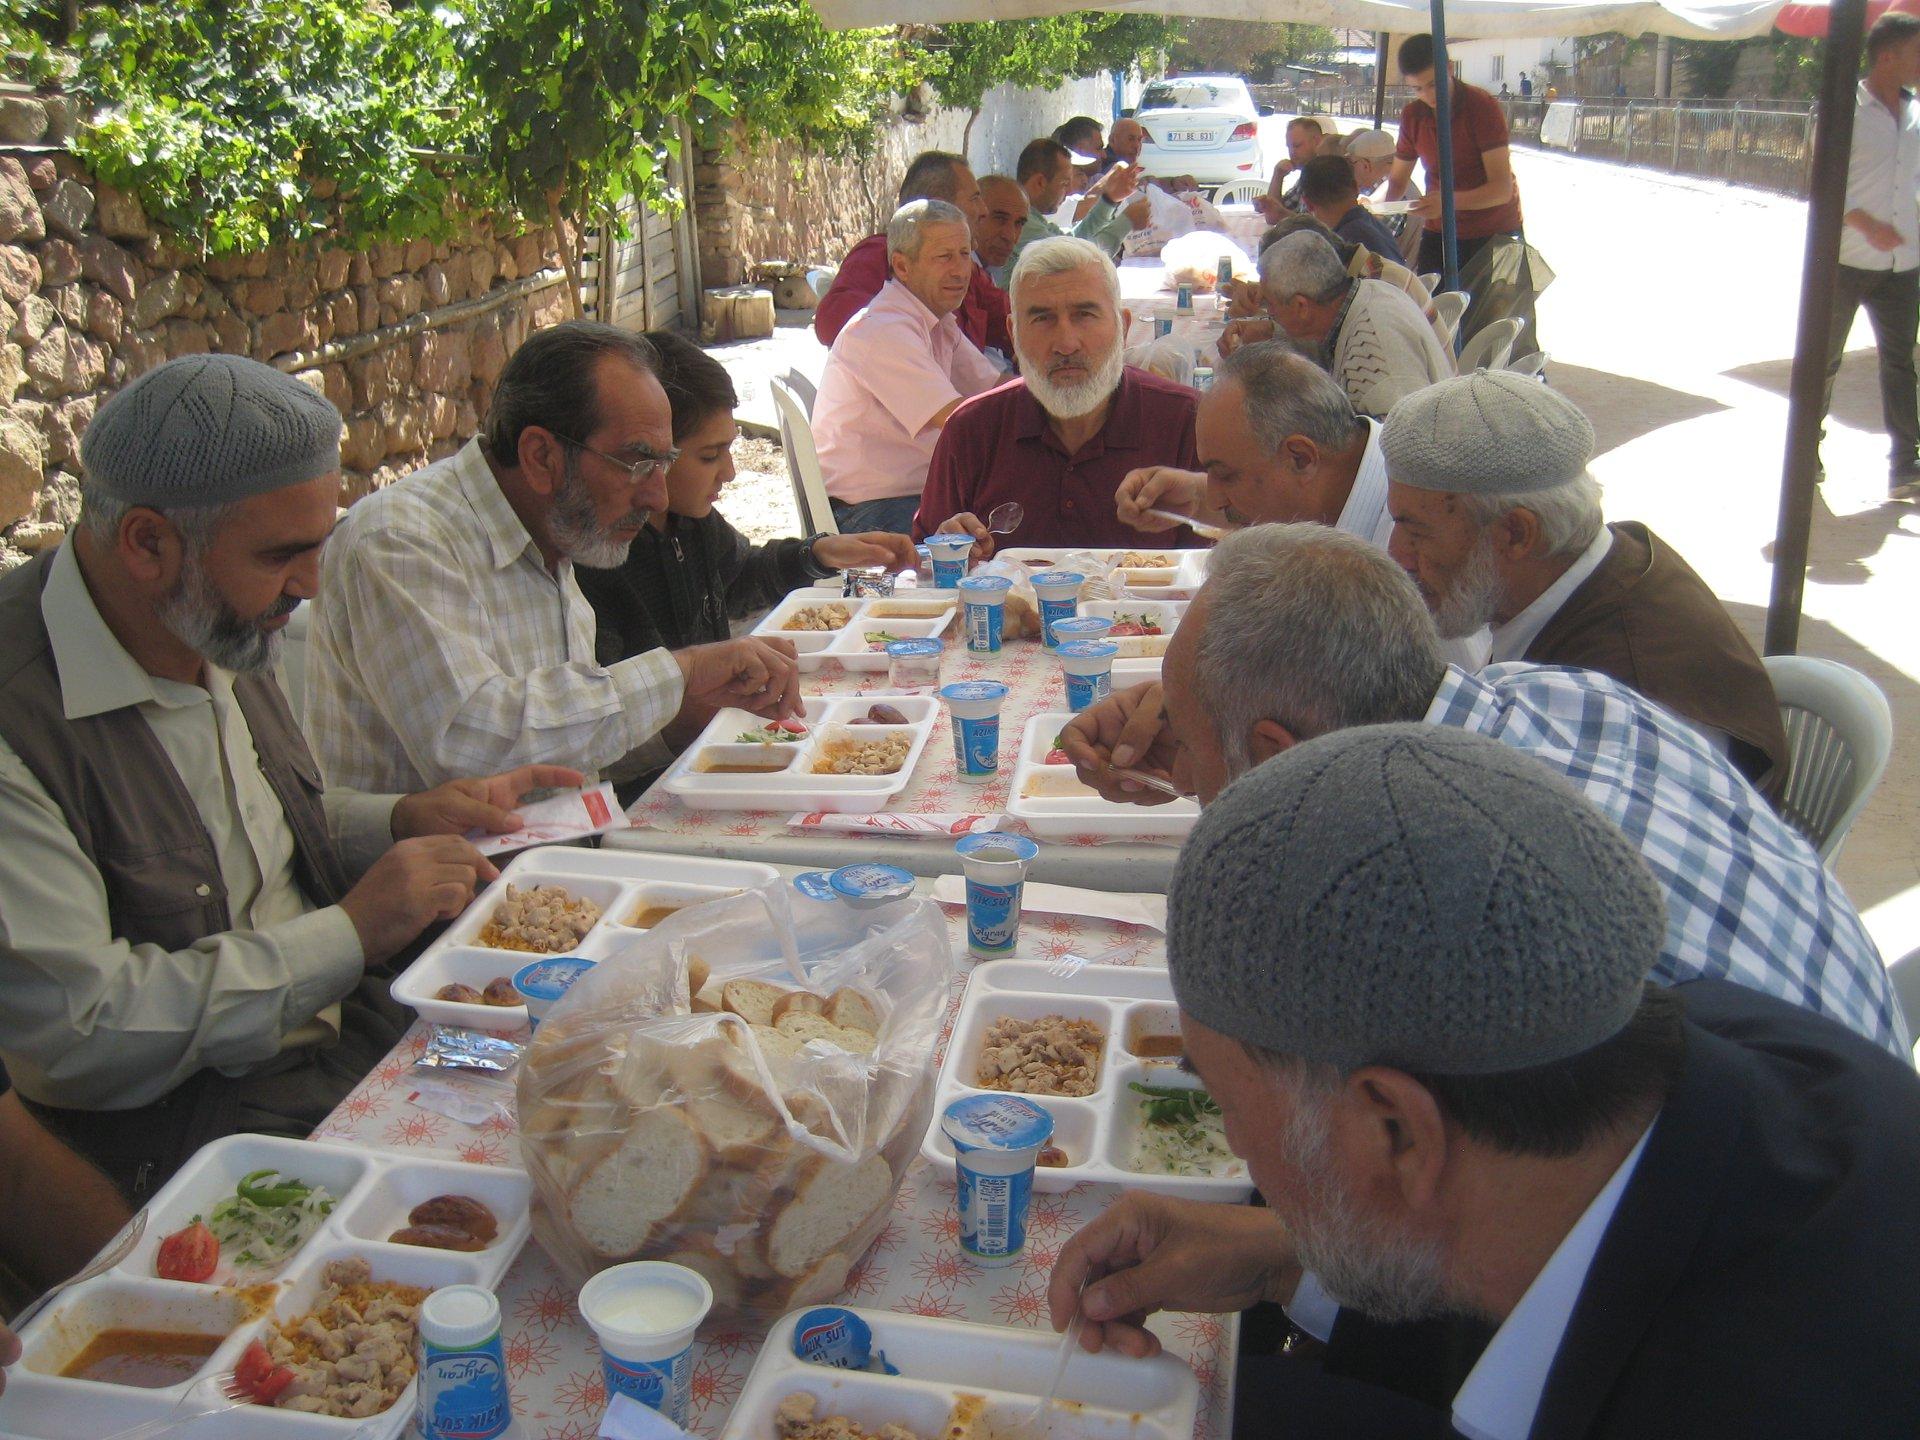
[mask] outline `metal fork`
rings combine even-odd
[[[143,1208],[127,1224],[109,1247],[82,1271],[48,1290],[25,1307],[11,1322],[11,1328],[17,1333],[54,1299],[68,1289],[103,1273],[121,1262],[131,1251],[143,1235],[149,1212]]]

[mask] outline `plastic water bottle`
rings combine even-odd
[[[442,1286],[421,1303],[418,1320],[419,1351],[416,1433],[425,1440],[499,1440],[512,1434],[513,1413],[500,1333],[500,1309],[495,1295],[478,1285]]]
[[[1210,389],[1213,383],[1214,370],[1206,360],[1204,351],[1196,351],[1191,380],[1192,387],[1198,391],[1204,392]]]

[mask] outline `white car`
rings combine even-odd
[[[1151,175],[1192,175],[1201,185],[1211,187],[1242,180],[1266,181],[1270,172],[1261,155],[1258,110],[1245,81],[1237,76],[1195,75],[1149,82],[1133,115],[1147,131],[1139,165]]]

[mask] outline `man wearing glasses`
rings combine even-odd
[[[418,789],[444,779],[537,762],[563,763],[594,774],[622,762],[665,764],[674,731],[698,728],[719,707],[739,706],[773,719],[799,713],[798,672],[791,643],[747,638],[673,651],[653,650],[604,667],[595,662],[595,618],[573,575],[573,566],[616,567],[652,513],[667,506],[665,472],[675,459],[670,409],[652,348],[642,337],[607,325],[573,321],[531,335],[507,362],[481,433],[459,451],[358,502],[344,515],[326,551],[311,630],[304,724],[329,783],[381,791]],[[525,757],[505,764],[480,763],[481,757]]]

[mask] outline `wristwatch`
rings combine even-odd
[[[805,566],[811,578],[822,579],[837,573],[834,568],[822,565],[816,557],[814,548],[820,540],[831,537],[832,532],[817,532],[806,539],[804,555]]]

